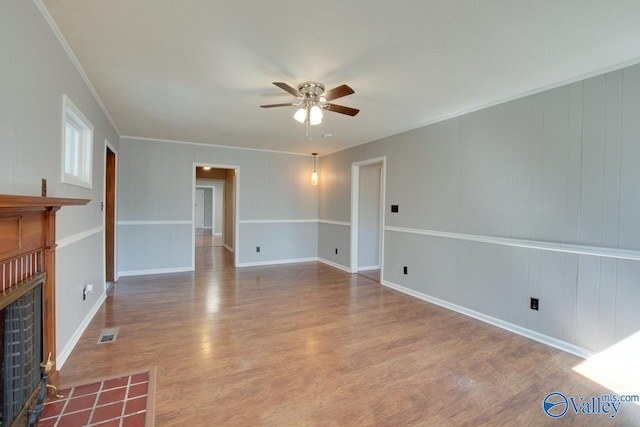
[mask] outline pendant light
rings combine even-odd
[[[317,157],[318,153],[312,153],[313,157],[314,165],[313,171],[311,175],[311,183],[313,186],[317,186],[318,184],[318,174],[316,171],[316,155]]]

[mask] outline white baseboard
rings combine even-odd
[[[380,269],[380,266],[378,265],[374,265],[372,266],[367,266],[359,267],[358,266],[357,271],[364,271]]]
[[[233,253],[234,252],[234,248],[231,247],[226,244],[223,244],[223,248],[224,247],[228,250]]]
[[[214,233],[213,236],[217,237],[221,237],[222,235],[222,233]]]
[[[146,275],[159,274],[176,273],[183,272],[189,272],[194,271],[194,267],[187,267],[163,268],[157,269],[139,270],[127,271],[119,271],[119,277],[134,276]]]
[[[385,280],[381,280],[381,284],[388,287],[417,298],[440,306],[495,326],[558,349],[585,359],[591,357],[594,353],[591,351],[575,345],[566,342],[522,327],[452,303],[436,298]]]
[[[320,257],[316,259],[320,262],[339,269],[344,271],[350,274],[352,273],[350,269],[344,265],[333,262]]]
[[[80,324],[63,349],[58,352],[56,359],[56,370],[61,370],[63,366],[88,326],[106,299],[107,297],[105,293],[103,293]]]
[[[265,261],[253,262],[239,263],[237,267],[247,267],[262,266],[275,265],[297,263],[310,262],[314,262],[318,260],[316,257],[311,257],[307,258],[291,259]]]

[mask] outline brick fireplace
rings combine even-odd
[[[64,205],[84,205],[90,201],[85,199],[67,199],[6,195],[0,195],[0,308],[0,360],[2,364],[0,384],[1,389],[0,426],[27,426],[29,412],[33,407],[42,383],[40,365],[49,354],[54,362],[56,356],[55,315],[55,213]],[[49,374],[50,383],[57,384],[59,372],[54,369]]]

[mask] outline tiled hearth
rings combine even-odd
[[[153,423],[145,424],[147,418],[152,419],[153,415],[149,409],[150,395],[152,391],[150,371],[100,381],[57,391],[61,398],[51,397],[47,400],[37,427],[72,427],[89,426],[112,427],[142,427]]]

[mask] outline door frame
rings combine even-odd
[[[106,139],[104,140],[103,157],[104,172],[103,195],[103,200],[104,206],[102,210],[103,222],[103,240],[102,245],[104,252],[103,272],[104,286],[106,292],[107,274],[106,264],[107,260],[106,246],[108,226],[106,213],[107,195],[107,149],[111,151],[115,156],[114,177],[114,185],[113,210],[114,208],[113,222],[111,226],[113,230],[113,261],[114,281],[118,281],[119,277],[117,254],[117,218],[118,214],[117,209],[118,189],[118,150]]]
[[[383,281],[384,267],[384,229],[385,219],[386,193],[386,156],[374,158],[352,163],[351,184],[351,221],[350,262],[350,269],[351,273],[358,273],[358,242],[359,226],[358,222],[359,208],[359,195],[360,167],[378,163],[382,163],[381,198],[382,209],[380,217],[379,232],[380,258],[380,280]]]
[[[226,169],[235,170],[234,201],[235,210],[234,219],[234,247],[232,253],[234,253],[234,266],[239,267],[239,249],[240,245],[239,238],[239,220],[240,180],[240,165],[228,165],[212,163],[197,162],[193,162],[192,167],[192,201],[191,205],[192,211],[192,240],[191,269],[195,272],[195,192],[197,179],[196,176],[196,167],[209,167],[219,169]]]

